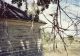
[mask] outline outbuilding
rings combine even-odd
[[[40,26],[46,24],[43,22],[39,22],[39,18],[38,20],[37,18],[33,20],[33,19],[26,14],[26,13],[19,9],[1,0],[0,1],[0,56],[41,56],[42,55],[41,51],[42,53],[41,43],[38,43],[41,37],[40,32]]]

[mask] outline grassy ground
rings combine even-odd
[[[53,44],[51,43],[44,43],[43,46],[44,52],[44,56],[67,56],[67,54],[65,50],[64,49],[62,42],[59,40],[57,42],[57,46],[58,46],[55,52],[53,52],[53,47],[52,49]],[[69,41],[66,37],[65,40],[65,41],[67,45],[66,48],[67,48],[68,56],[80,56],[80,38],[75,38],[72,44],[70,45]]]

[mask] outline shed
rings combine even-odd
[[[28,16],[27,15],[26,13],[19,9],[1,0],[0,1],[0,56],[41,56],[42,55],[41,50],[42,52],[41,45],[42,44],[38,43],[40,38],[40,27],[39,29],[40,26],[46,24],[42,22],[41,21],[40,23],[38,19],[34,19],[34,21],[32,21],[32,18]]]

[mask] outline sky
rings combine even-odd
[[[79,6],[80,6],[80,0],[62,0],[62,2],[60,3],[62,8],[66,8],[64,9],[69,16],[73,18],[75,18],[75,16],[74,15],[77,15],[80,16],[80,11],[79,10],[80,10],[80,7]],[[49,27],[49,26],[52,27],[52,24],[48,20],[50,20],[52,22],[53,19],[54,18],[49,15],[49,14],[55,13],[55,8],[56,8],[56,5],[55,4],[54,5],[53,4],[49,4],[49,8],[47,9],[43,12],[44,13],[44,15],[42,14],[39,15],[40,20],[44,21],[47,23],[45,26],[43,26],[41,28],[43,28],[43,27]],[[63,12],[61,17],[62,18],[62,26],[63,28],[67,28],[71,23],[70,19]],[[72,31],[65,31],[65,33],[69,34],[70,35],[74,34],[75,32]],[[25,3],[23,3],[23,6],[21,7],[22,10],[25,10],[25,5],[24,5]],[[51,32],[52,29],[50,28],[45,29],[46,31]],[[11,0],[5,0],[6,2],[11,4]],[[33,0],[28,0],[28,3],[32,3],[33,2]],[[71,26],[70,29],[74,30],[74,25]],[[17,7],[17,5],[16,4],[12,4]],[[44,16],[45,15],[47,17],[47,19]],[[80,28],[80,25],[77,27]],[[74,15],[71,14],[70,13],[73,13]],[[77,22],[77,20],[75,22]],[[76,4],[76,5],[73,4]],[[78,6],[75,6],[78,5]],[[49,19],[47,20],[47,19]],[[36,0],[35,0],[36,1]],[[73,20],[74,20],[74,19]]]

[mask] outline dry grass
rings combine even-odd
[[[47,43],[43,45],[44,51],[44,56],[67,56],[67,54],[65,50],[64,49],[62,42],[58,40],[57,44],[58,46],[55,52],[53,52],[53,50],[52,45],[53,47],[52,43],[47,44],[49,43]],[[65,41],[67,45],[66,47],[67,47],[68,56],[80,56],[80,38],[75,38],[73,43],[70,45],[69,41],[65,38]]]

